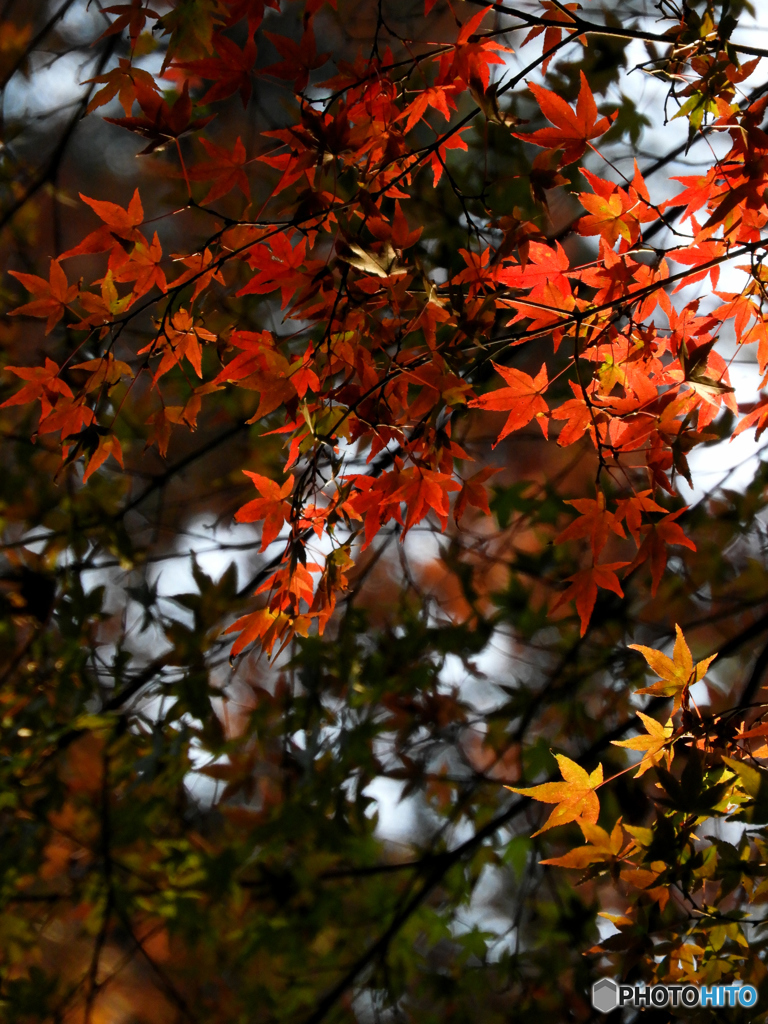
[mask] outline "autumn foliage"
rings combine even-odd
[[[7,591],[2,700],[9,747],[0,796],[4,827],[31,867],[8,863],[3,886],[10,915],[0,1000],[14,1020],[323,1020],[392,1011],[415,1017],[507,1014],[510,990],[519,1014],[588,1021],[588,974],[691,982],[750,981],[768,999],[761,911],[768,891],[768,727],[760,697],[765,650],[752,664],[750,643],[767,631],[763,470],[746,490],[716,488],[693,501],[698,450],[768,427],[768,385],[766,52],[744,42],[751,6],[739,0],[642,6],[533,0],[515,5],[427,0],[418,11],[318,0],[136,0],[99,9],[75,120],[139,157],[118,183],[78,167],[59,181],[68,135],[37,178],[22,144],[4,158],[7,251],[3,426],[9,444],[26,442],[2,497]],[[566,896],[536,910],[569,949],[561,1003],[544,994],[548,941],[516,915],[494,952],[481,924],[458,927],[485,865],[516,871],[521,893],[554,877]],[[232,566],[217,582],[193,560],[194,591],[163,595],[147,567],[177,555],[208,511],[248,553],[245,587]],[[365,789],[383,775],[424,800],[439,821],[401,857],[376,834]],[[13,8],[1,30],[7,84],[35,72],[35,50],[77,1],[40,22]],[[516,666],[489,703],[444,682],[452,656],[477,683],[495,642]],[[653,124],[628,97],[633,61],[666,99]],[[666,153],[643,157],[640,132],[677,122],[686,129]],[[121,970],[159,991],[154,1009],[122,992]],[[739,403],[731,371],[748,361],[757,399]],[[430,988],[446,973],[456,979],[456,1000],[435,1011]],[[201,458],[203,468],[167,511],[162,497]],[[120,600],[84,577],[118,566]],[[185,795],[195,773],[215,786],[207,808]],[[493,1000],[466,979],[480,965],[493,979]],[[56,966],[56,935],[72,937],[72,956]],[[592,922],[598,903],[612,927],[599,941]],[[45,235],[46,202],[65,226]],[[431,539],[418,569],[410,565],[422,537]]]

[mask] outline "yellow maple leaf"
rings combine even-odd
[[[572,849],[562,856],[539,861],[542,864],[572,868],[583,869],[593,863],[611,861],[618,857],[622,849],[623,841],[621,818],[619,818],[610,834],[599,826],[586,821],[578,821],[588,842],[586,845]]]
[[[635,778],[639,777],[662,759],[666,759],[668,769],[671,764],[673,752],[669,742],[673,734],[674,727],[671,719],[664,725],[639,711],[637,713],[645,726],[647,734],[620,741],[612,741],[612,744],[633,750],[646,751],[637,768]]]
[[[651,669],[662,678],[651,686],[640,689],[636,693],[658,696],[674,696],[673,715],[678,711],[687,695],[689,687],[703,678],[708,667],[718,655],[713,655],[694,666],[690,650],[680,627],[676,624],[676,638],[672,660],[661,651],[640,645],[629,645],[631,649],[637,650],[642,653]]]
[[[544,826],[532,835],[537,836],[553,827],[574,821],[596,824],[600,810],[598,797],[595,791],[603,782],[603,770],[601,764],[590,774],[575,762],[560,753],[556,756],[564,782],[549,782],[530,788],[505,787],[511,791],[538,801],[557,804]]]

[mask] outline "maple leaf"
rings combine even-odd
[[[612,863],[618,859],[622,850],[623,838],[622,819],[619,817],[610,834],[599,826],[582,819],[578,823],[588,843],[570,850],[563,856],[541,860],[540,864],[570,868],[582,870],[593,863]]]
[[[94,422],[94,414],[92,409],[86,404],[84,395],[71,400],[64,398],[60,399],[46,417],[41,414],[38,430],[39,434],[51,433],[60,431],[63,439],[70,439],[76,437]]]
[[[490,508],[487,493],[483,483],[490,477],[500,471],[500,467],[486,467],[464,481],[454,507],[454,520],[458,525],[468,505],[478,508],[487,515],[490,515]]]
[[[236,293],[237,297],[249,294],[265,294],[280,288],[284,308],[293,296],[302,280],[301,269],[306,260],[307,239],[302,237],[294,248],[284,233],[278,233],[271,238],[269,247],[262,244],[253,246],[248,254],[248,264],[257,272],[247,284]]]
[[[612,247],[620,237],[628,245],[634,244],[640,237],[642,223],[657,220],[658,212],[648,205],[649,196],[640,172],[635,163],[635,176],[628,190],[599,177],[585,168],[580,169],[593,188],[593,193],[581,193],[578,198],[589,214],[579,219],[576,228],[581,235],[599,234]]]
[[[281,488],[275,481],[256,473],[246,470],[242,471],[252,480],[261,497],[250,501],[236,512],[235,519],[239,522],[252,522],[263,519],[261,552],[277,537],[285,522],[289,521],[291,513],[291,503],[286,500],[293,490],[294,478],[291,474]]]
[[[510,414],[493,448],[510,433],[525,426],[533,419],[537,419],[545,438],[547,434],[547,423],[548,407],[541,394],[548,388],[547,367],[543,364],[535,379],[519,370],[502,366],[494,362],[493,366],[506,382],[508,386],[471,400],[467,403],[469,407],[485,409],[491,411],[510,411]]]
[[[239,91],[244,109],[250,99],[252,88],[251,76],[256,62],[257,50],[253,37],[249,36],[242,50],[234,41],[221,34],[216,34],[213,38],[213,44],[218,56],[189,61],[174,62],[171,68],[179,68],[190,71],[214,83],[202,97],[199,102],[203,105],[224,99]]]
[[[461,25],[456,43],[452,53],[445,53],[440,60],[440,68],[436,82],[437,85],[450,84],[461,87],[465,82],[480,101],[481,107],[485,106],[483,94],[490,88],[490,64],[503,64],[504,60],[497,51],[510,52],[509,48],[490,38],[484,38],[477,33],[481,23],[492,8],[490,6],[478,12]]]
[[[137,88],[143,88],[145,92],[155,92],[159,94],[159,89],[152,75],[145,70],[135,66],[126,58],[120,58],[118,66],[99,76],[85,80],[84,84],[101,84],[105,86],[95,93],[87,108],[87,114],[106,104],[116,96],[122,106],[126,116],[130,116],[137,94]]]
[[[547,149],[562,149],[564,165],[577,160],[585,153],[588,141],[605,133],[617,116],[617,111],[609,117],[599,117],[594,98],[583,71],[580,71],[581,86],[575,111],[557,94],[532,82],[528,84],[543,113],[555,128],[540,129],[532,133],[514,134],[517,138]]]
[[[108,29],[102,34],[101,38],[120,33],[127,28],[133,47],[144,28],[148,17],[160,18],[156,11],[144,6],[144,0],[131,0],[130,4],[120,4],[108,7],[102,8],[103,13],[119,15]]]
[[[545,27],[540,25],[533,27],[523,40],[522,46],[544,33],[542,53],[547,53],[561,41],[563,29],[550,24]],[[581,6],[577,3],[565,3],[558,5],[552,0],[541,0],[541,5],[549,22],[556,21],[563,22],[565,27],[572,26],[572,20],[568,17],[568,12],[578,10]],[[541,67],[542,73],[545,74],[554,55],[552,54],[543,61]]]
[[[407,514],[402,537],[433,510],[445,529],[449,512],[449,491],[460,491],[460,485],[453,480],[450,474],[414,467],[403,472],[400,476],[400,487],[387,499],[391,503],[406,502]]]
[[[552,613],[565,603],[573,599],[581,622],[580,636],[585,635],[597,597],[598,587],[609,590],[623,598],[623,592],[615,571],[626,566],[628,562],[616,562],[591,566],[567,578],[571,585],[559,596],[551,608]]]
[[[180,309],[170,318],[170,323],[164,326],[163,333],[138,351],[138,354],[150,353],[153,355],[162,354],[162,359],[152,379],[156,382],[176,365],[181,365],[182,358],[186,357],[193,367],[198,377],[202,377],[202,343],[216,341],[216,335],[194,323],[191,313],[186,309]]]
[[[90,392],[98,389],[106,384],[110,388],[124,378],[132,379],[133,375],[131,368],[128,364],[115,358],[112,351],[103,356],[70,366],[70,371],[87,371],[88,377],[83,387],[83,391]]]
[[[461,131],[455,132],[446,139],[438,144],[437,149],[433,151],[429,159],[429,164],[433,173],[433,185],[436,187],[442,177],[447,158],[447,151],[453,149],[458,149],[464,151],[468,151],[468,145],[462,137],[462,132],[467,129],[461,129]]]
[[[194,59],[211,53],[213,35],[216,25],[224,22],[223,12],[218,0],[185,0],[160,19],[165,32],[171,34],[162,68],[163,73],[173,58]]]
[[[595,437],[593,414],[585,399],[582,389],[571,381],[569,383],[575,397],[568,400],[551,412],[551,418],[559,420],[567,420],[560,431],[557,442],[561,446],[568,446],[579,440],[588,430],[594,441]]]
[[[290,621],[287,615],[267,608],[263,608],[239,618],[224,631],[225,634],[240,633],[230,652],[230,658],[234,658],[247,646],[256,640],[260,641],[265,651],[270,654],[276,641],[290,628]]]
[[[605,495],[599,491],[596,499],[581,499],[566,501],[566,504],[572,505],[581,515],[555,538],[555,543],[561,543],[565,541],[585,537],[589,537],[594,558],[598,557],[606,542],[611,531],[621,538],[626,536],[620,522],[615,514],[607,510]]]
[[[262,73],[293,82],[295,92],[300,93],[307,87],[310,71],[321,67],[329,57],[329,53],[317,54],[315,38],[311,20],[306,25],[301,41],[297,44],[287,37],[268,32],[263,33],[276,48],[283,59],[263,69]]]
[[[113,321],[114,317],[125,311],[132,304],[134,297],[132,292],[120,298],[114,282],[112,271],[108,270],[106,275],[100,281],[94,282],[100,284],[100,294],[87,291],[81,291],[79,298],[88,315],[72,326],[74,330],[82,330],[98,325],[103,328]]]
[[[134,281],[133,294],[135,298],[139,298],[149,291],[156,285],[163,294],[167,291],[167,283],[165,274],[160,265],[162,257],[162,248],[156,231],[152,243],[148,246],[142,241],[138,241],[131,251],[128,261],[116,270],[113,280],[121,282]]]
[[[645,533],[645,538],[629,568],[628,574],[646,561],[650,561],[652,577],[652,596],[655,596],[667,563],[667,545],[683,546],[695,551],[696,547],[695,543],[687,537],[675,520],[687,510],[687,506],[669,514],[656,523],[643,525],[640,532]]]
[[[428,110],[438,110],[446,120],[450,119],[451,109],[455,109],[455,101],[452,94],[456,89],[451,85],[442,85],[420,89],[412,102],[405,108],[399,118],[408,118],[403,131],[409,133],[418,123]]]
[[[590,824],[596,824],[600,812],[599,799],[595,791],[603,782],[603,770],[601,764],[590,774],[574,761],[563,755],[555,754],[564,782],[549,782],[534,787],[522,788],[508,786],[504,788],[537,801],[557,804],[546,823],[532,837],[539,835],[553,827],[575,821],[583,820]]]
[[[188,256],[173,256],[189,269],[173,281],[175,288],[190,280],[195,280],[195,287],[190,301],[192,305],[198,296],[209,287],[212,280],[222,284],[226,284],[217,260],[215,263],[210,249],[206,247],[202,252],[198,252]]]
[[[660,681],[651,686],[637,690],[637,693],[668,697],[674,697],[673,716],[687,697],[687,692],[690,686],[704,677],[709,666],[718,655],[713,655],[694,665],[689,647],[680,626],[675,624],[676,637],[672,660],[658,650],[641,645],[629,645],[631,649],[639,651],[643,656],[652,670],[660,677]]]
[[[46,336],[62,318],[68,306],[78,294],[78,285],[69,285],[64,271],[57,260],[51,260],[49,271],[49,278],[47,282],[38,276],[11,270],[10,274],[17,278],[27,291],[36,296],[33,300],[11,311],[10,316],[24,315],[46,319]]]
[[[768,426],[768,399],[763,398],[752,411],[749,412],[739,423],[733,433],[731,440],[746,430],[754,427],[756,428],[755,441],[759,440],[761,436]]]
[[[498,281],[513,288],[532,288],[529,298],[540,299],[545,295],[547,286],[557,288],[564,297],[570,296],[571,288],[567,273],[570,269],[570,259],[561,244],[557,240],[554,247],[537,241],[530,241],[528,248],[528,259],[521,265],[507,265],[498,274]]]
[[[89,205],[103,222],[103,226],[90,233],[76,246],[63,253],[59,259],[69,258],[74,256],[94,254],[110,250],[109,269],[114,269],[128,261],[131,244],[141,241],[147,244],[137,226],[144,221],[144,212],[137,187],[129,204],[125,209],[114,203],[90,198],[80,193],[81,200]],[[128,244],[121,244],[121,240]]]
[[[162,149],[185,133],[198,130],[210,122],[215,115],[211,115],[191,120],[192,103],[189,94],[189,80],[185,81],[182,92],[172,106],[157,92],[146,88],[138,79],[135,83],[136,89],[136,98],[143,112],[142,117],[130,116],[122,118],[103,118],[107,122],[123,127],[140,135],[149,141],[147,146],[138,155],[148,155]]]
[[[694,245],[667,252],[667,259],[679,264],[695,267],[699,267],[723,255],[726,251],[726,246],[724,241],[720,239],[707,239],[699,241]],[[716,265],[700,271],[685,277],[675,289],[677,291],[704,278],[709,274],[711,279],[712,289],[716,288],[720,273],[720,266]]]
[[[207,204],[225,195],[235,187],[239,187],[242,193],[250,200],[250,186],[243,167],[248,163],[245,148],[239,135],[231,151],[204,139],[200,140],[211,160],[195,165],[188,170],[189,180],[210,181],[214,183],[201,203]]]
[[[109,434],[100,438],[97,446],[90,456],[83,477],[83,483],[86,483],[92,474],[112,455],[123,469],[124,465],[123,456],[120,442],[116,436]]]
[[[45,419],[60,396],[69,399],[74,398],[73,393],[69,386],[59,378],[60,368],[54,361],[46,357],[44,366],[26,367],[7,366],[5,369],[28,383],[10,398],[3,402],[0,408],[28,403],[41,400],[41,419]]]
[[[643,512],[659,512],[666,513],[666,509],[649,497],[653,490],[647,489],[627,499],[620,499],[617,503],[616,517],[620,520],[626,520],[627,526],[636,544],[640,546],[640,533]]]
[[[261,24],[263,19],[265,8],[270,8],[276,10],[280,10],[280,0],[221,0],[227,10],[227,15],[225,23],[227,27],[231,27],[244,18],[248,19],[248,33],[251,37]]]
[[[673,735],[674,727],[671,719],[664,725],[639,711],[636,712],[646,728],[646,735],[634,737],[627,740],[611,741],[613,745],[619,746],[632,750],[644,752],[634,777],[638,778],[664,758],[668,771],[670,767],[673,755],[673,751],[670,742]]]

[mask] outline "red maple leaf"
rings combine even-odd
[[[667,545],[683,546],[695,551],[697,546],[687,537],[675,520],[687,510],[687,506],[665,516],[658,523],[642,525],[641,530],[646,536],[628,571],[629,573],[646,561],[650,561],[652,580],[651,596],[655,596],[667,563]]]
[[[490,509],[487,492],[483,483],[493,475],[500,471],[500,467],[486,467],[465,481],[458,496],[454,508],[454,520],[458,525],[468,504],[478,509],[490,516]]]
[[[262,244],[255,245],[248,253],[248,264],[257,272],[249,282],[236,293],[237,297],[249,294],[265,294],[280,288],[283,306],[286,306],[303,280],[300,268],[304,264],[306,257],[307,239],[302,237],[294,249],[284,233],[279,233],[270,238],[270,248]]]
[[[199,102],[203,105],[224,99],[239,91],[244,108],[246,107],[251,95],[252,87],[251,75],[255,65],[257,54],[256,44],[250,35],[242,49],[233,41],[220,33],[213,36],[213,46],[219,56],[187,61],[175,62],[170,67],[184,69],[214,82]]]
[[[610,590],[623,598],[623,592],[615,571],[629,564],[626,561],[591,566],[569,577],[570,587],[560,595],[551,608],[552,613],[565,603],[574,600],[581,622],[581,637],[585,634],[597,597],[598,587]]]
[[[581,75],[581,87],[575,111],[557,94],[532,82],[528,86],[538,102],[542,112],[555,127],[540,129],[532,133],[523,134],[513,133],[519,139],[549,149],[563,149],[563,164],[575,162],[583,155],[590,140],[605,133],[617,116],[617,112],[599,118],[593,94],[582,70]]]
[[[213,181],[212,185],[201,204],[210,203],[223,196],[237,186],[246,197],[250,200],[250,186],[243,168],[247,162],[245,148],[239,135],[231,151],[204,138],[200,141],[211,159],[191,167],[188,172],[189,179],[199,181]]]
[[[90,198],[80,192],[80,198],[91,207],[104,223],[103,226],[90,233],[78,245],[62,254],[61,259],[82,255],[88,255],[111,250],[109,265],[112,270],[128,261],[131,244],[142,241],[146,244],[146,240],[137,227],[144,221],[144,212],[137,188],[126,210],[117,204]],[[121,244],[121,239],[128,244]]]
[[[104,118],[107,122],[124,127],[149,140],[148,144],[138,155],[148,155],[160,149],[187,132],[200,129],[212,120],[215,114],[191,120],[192,103],[189,94],[189,81],[185,81],[183,90],[172,106],[158,93],[149,89],[138,79],[135,83],[136,96],[144,116],[138,117],[130,116],[123,118]]]
[[[280,10],[280,0],[220,0],[227,10],[225,25],[230,28],[245,17],[248,21],[248,33],[251,37],[261,24],[266,6],[276,10]]]
[[[494,362],[493,366],[509,386],[468,401],[468,407],[511,412],[493,448],[509,434],[525,426],[533,419],[537,419],[545,437],[547,436],[547,422],[548,407],[542,396],[548,385],[546,365],[542,366],[535,379],[522,371],[501,366]]]
[[[550,24],[545,27],[541,25],[533,27],[523,41],[522,46],[544,33],[543,49],[541,53],[546,53],[560,42],[563,29]],[[580,5],[576,3],[562,4],[558,7],[553,0],[541,0],[541,5],[544,9],[548,22],[557,21],[563,22],[567,26],[572,25],[572,20],[568,17],[568,12],[578,10]],[[554,53],[544,60],[541,66],[541,72],[545,74]]]
[[[298,44],[287,37],[268,32],[263,33],[273,44],[283,59],[263,69],[262,73],[293,82],[295,91],[300,92],[307,87],[310,71],[321,67],[329,57],[329,53],[317,54],[314,32],[311,21],[307,24],[301,40]]]
[[[128,30],[133,46],[144,28],[148,17],[160,18],[160,16],[156,11],[144,6],[143,0],[131,0],[130,4],[119,4],[101,9],[104,14],[115,14],[119,16],[103,34],[101,38],[121,33],[124,29]]]

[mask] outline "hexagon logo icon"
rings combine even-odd
[[[594,1008],[603,1013],[608,1013],[612,1011],[617,1007],[619,1002],[618,995],[618,986],[614,981],[605,978],[596,982],[592,988],[592,1004]]]

